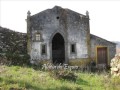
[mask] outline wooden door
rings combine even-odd
[[[107,53],[107,47],[98,47],[97,50],[97,64],[106,64],[107,65],[108,56]]]

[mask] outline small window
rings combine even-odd
[[[36,34],[36,40],[39,41],[40,39],[40,34]]]
[[[46,46],[44,43],[41,48],[43,48],[41,50],[41,54],[44,55],[45,55],[47,51]]]
[[[75,53],[76,51],[76,49],[75,44],[71,44],[71,53]]]

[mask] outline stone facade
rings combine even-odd
[[[94,37],[90,35],[89,20],[89,14],[90,13],[86,12],[86,15],[83,15],[68,9],[64,9],[58,6],[55,6],[54,8],[46,10],[31,16],[29,11],[26,22],[27,20],[27,38],[28,36],[27,47],[28,53],[31,57],[31,63],[33,63],[37,64],[41,62],[48,62],[55,63],[55,62],[62,63],[57,61],[57,59],[61,58],[58,56],[64,57],[61,59],[65,59],[61,62],[63,63],[67,63],[71,64],[75,63],[79,64],[82,61],[87,63],[91,60],[91,56],[94,57],[95,55],[93,50],[91,54],[91,46],[94,47],[100,43],[105,42],[103,44],[109,47],[110,47],[110,51],[111,51],[115,49],[115,44],[107,41],[100,38],[100,42],[98,40],[97,42],[97,37],[93,38]],[[113,57],[115,53],[114,50],[113,53],[110,53],[110,57]]]

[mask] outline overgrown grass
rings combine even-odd
[[[7,66],[3,65],[1,66],[0,67],[0,90],[119,90],[120,84],[120,78],[113,78],[108,75],[103,74],[99,74],[87,73],[83,72],[85,73],[76,72],[77,78],[77,80],[75,81],[71,81],[60,79],[56,79],[50,75],[49,71],[36,70],[31,67],[27,67],[13,66]]]

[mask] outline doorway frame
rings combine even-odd
[[[55,32],[51,35],[49,44],[50,46],[50,57],[51,63],[53,63],[52,56],[52,41],[54,36],[58,33],[63,37],[64,41],[64,47],[65,51],[64,49],[65,55],[65,59],[63,64],[68,64],[68,54],[67,41],[66,35],[62,32],[61,31],[57,31]]]
[[[97,60],[98,54],[98,48],[107,48],[107,65],[109,65],[109,50],[107,46],[96,46],[95,50],[96,60],[96,64],[98,64],[98,58]]]

